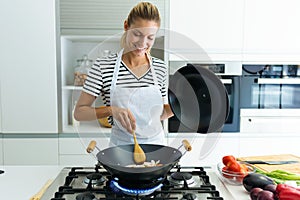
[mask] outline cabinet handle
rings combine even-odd
[[[250,118],[247,120],[250,122],[252,122],[252,119]]]
[[[300,84],[300,79],[294,78],[285,78],[287,79],[280,78],[276,79],[268,78],[258,78],[257,81],[258,84]]]
[[[220,79],[223,84],[232,84],[232,79]]]

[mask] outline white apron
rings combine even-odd
[[[148,55],[148,59],[150,63],[150,69],[152,73],[154,82],[154,86],[135,88],[125,88],[121,86],[116,85],[117,80],[123,51],[123,48],[119,53],[114,70],[110,92],[111,96],[110,97],[111,106],[122,107],[130,110],[133,114],[136,120],[136,128],[135,132],[137,137],[138,142],[141,144],[145,143],[150,144],[156,144],[165,145],[165,138],[160,117],[163,111],[163,102],[160,90],[158,85],[157,78],[154,72],[151,59]],[[112,131],[110,141],[110,146],[122,145],[127,144],[133,144],[134,142],[132,134],[127,131],[124,127],[122,127],[121,123],[114,119],[114,124],[112,127]]]

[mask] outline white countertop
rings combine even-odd
[[[213,171],[215,175],[213,176],[209,174],[211,183],[216,186],[217,190],[220,192],[220,196],[224,198],[224,200],[250,200],[250,196],[248,192],[244,189],[243,185],[231,185],[227,183],[223,182],[219,176],[216,171],[216,166],[215,166],[213,167],[212,168],[212,172]]]
[[[24,200],[28,200],[40,190],[45,184],[49,180],[54,180],[61,170],[62,170],[63,166],[1,166],[0,169],[5,171],[0,177],[1,199]],[[216,186],[224,200],[232,200],[236,199],[241,200],[249,200],[249,195],[242,186],[232,186],[225,184],[219,180],[217,176],[210,176],[212,184],[216,185]],[[210,170],[206,170],[209,172],[214,173],[214,167]]]
[[[54,180],[60,171],[64,167],[60,166],[0,166],[0,170],[6,171],[2,174],[0,174],[1,199],[20,200],[28,200],[34,195],[39,192],[40,189],[44,186],[46,182],[50,179]]]

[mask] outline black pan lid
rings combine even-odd
[[[227,92],[225,87],[218,77],[212,72],[206,68],[200,66],[196,66],[189,64],[176,71],[174,75],[170,76],[169,85],[169,103],[174,114],[184,126],[196,132],[201,133],[219,132],[222,128],[229,114],[229,101]]]

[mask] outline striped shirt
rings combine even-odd
[[[87,93],[96,97],[101,95],[103,102],[106,106],[110,106],[110,89],[112,81],[113,75],[114,70],[117,59],[117,54],[114,54],[107,57],[96,60],[92,67],[89,71],[88,76],[83,87],[83,91]],[[128,87],[133,88],[140,87],[147,87],[154,84],[152,72],[150,69],[141,77],[137,77],[127,68],[125,64],[121,60],[121,62],[118,74],[118,78],[116,84],[121,87]],[[157,78],[158,83],[164,103],[167,104],[167,100],[166,96],[167,92],[167,68],[163,61],[157,58],[152,57],[152,62],[153,68]]]

